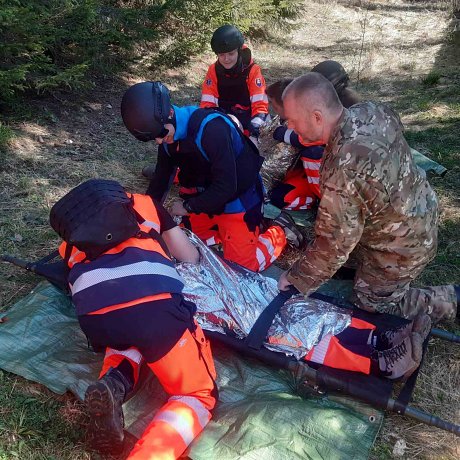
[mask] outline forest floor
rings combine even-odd
[[[297,77],[325,58],[340,61],[350,74],[352,85],[364,98],[388,103],[402,115],[410,145],[448,168],[447,175],[430,179],[441,201],[440,241],[438,255],[418,280],[418,285],[460,283],[460,42],[458,21],[449,13],[446,1],[387,0],[353,1],[307,1],[288,31],[272,29],[267,40],[251,42],[253,54],[269,84],[282,77]],[[199,103],[201,80],[214,56],[208,51],[180,68],[160,70],[150,68],[148,56],[130,72],[109,80],[99,80],[97,87],[81,96],[65,94],[30,101],[28,112],[11,124],[16,134],[7,151],[0,154],[0,252],[32,260],[48,254],[59,243],[48,223],[49,210],[55,201],[82,181],[93,177],[112,178],[122,182],[130,191],[143,192],[148,184],[140,173],[142,167],[155,160],[155,145],[138,143],[122,125],[119,109],[122,93],[133,83],[144,80],[162,80],[171,90],[173,101],[178,105]],[[43,387],[0,370],[0,459],[94,459],[81,442],[86,421],[81,404],[70,395],[56,396]],[[460,419],[460,347],[432,338],[414,397],[416,407],[458,424]],[[400,458],[460,459],[460,443],[456,437],[443,431],[410,421],[400,416],[388,415],[371,454],[371,459]],[[29,292],[38,281],[32,275],[0,263],[0,311],[6,309]]]

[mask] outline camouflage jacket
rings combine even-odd
[[[403,128],[399,118],[392,110],[381,104],[366,102],[357,104],[345,110],[332,134],[324,153],[320,174],[320,182],[322,194],[315,227],[315,238],[288,272],[288,280],[306,295],[315,290],[336,272],[354,250],[363,271],[368,263],[374,268],[382,268],[382,277],[396,282],[401,271],[410,270],[411,264],[427,263],[434,257],[437,241],[438,200],[426,178],[426,174],[415,165],[408,145],[403,136]]]

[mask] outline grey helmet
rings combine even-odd
[[[144,82],[133,85],[126,91],[122,99],[121,106],[121,113],[123,121],[127,129],[139,140],[145,142],[160,137],[166,136],[168,132],[164,127],[165,123],[172,123],[171,112],[171,104],[169,90],[159,81],[153,82]]]
[[[331,60],[327,60],[318,64],[311,69],[311,72],[315,72],[319,73],[329,80],[333,85],[338,95],[348,86],[349,78],[348,74],[340,63],[336,61]]]
[[[211,41],[211,47],[214,53],[218,54],[223,53],[227,53],[236,49],[240,49],[244,43],[244,38],[242,34],[237,27],[227,24],[218,28],[213,34]]]

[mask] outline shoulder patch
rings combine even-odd
[[[207,79],[205,83],[206,83],[207,86],[211,86],[212,84],[212,80],[211,79]]]
[[[255,81],[256,86],[261,87],[262,87],[262,82],[261,78],[256,78]]]

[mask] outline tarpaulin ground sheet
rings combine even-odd
[[[315,396],[301,397],[295,391],[297,384],[290,373],[267,367],[253,360],[243,358],[221,347],[213,346],[218,376],[219,402],[213,419],[193,445],[187,455],[194,460],[215,459],[223,460],[250,459],[264,460],[277,459],[366,459],[383,420],[382,413],[370,407],[347,398],[319,398]],[[1,316],[8,316],[8,321],[0,324],[0,365],[3,369],[44,385],[59,395],[69,390],[81,399],[88,385],[96,379],[102,363],[102,355],[89,351],[85,337],[79,328],[74,309],[68,297],[45,281]],[[136,394],[124,406],[127,431],[139,437],[155,412],[168,399],[155,378],[147,371]]]

